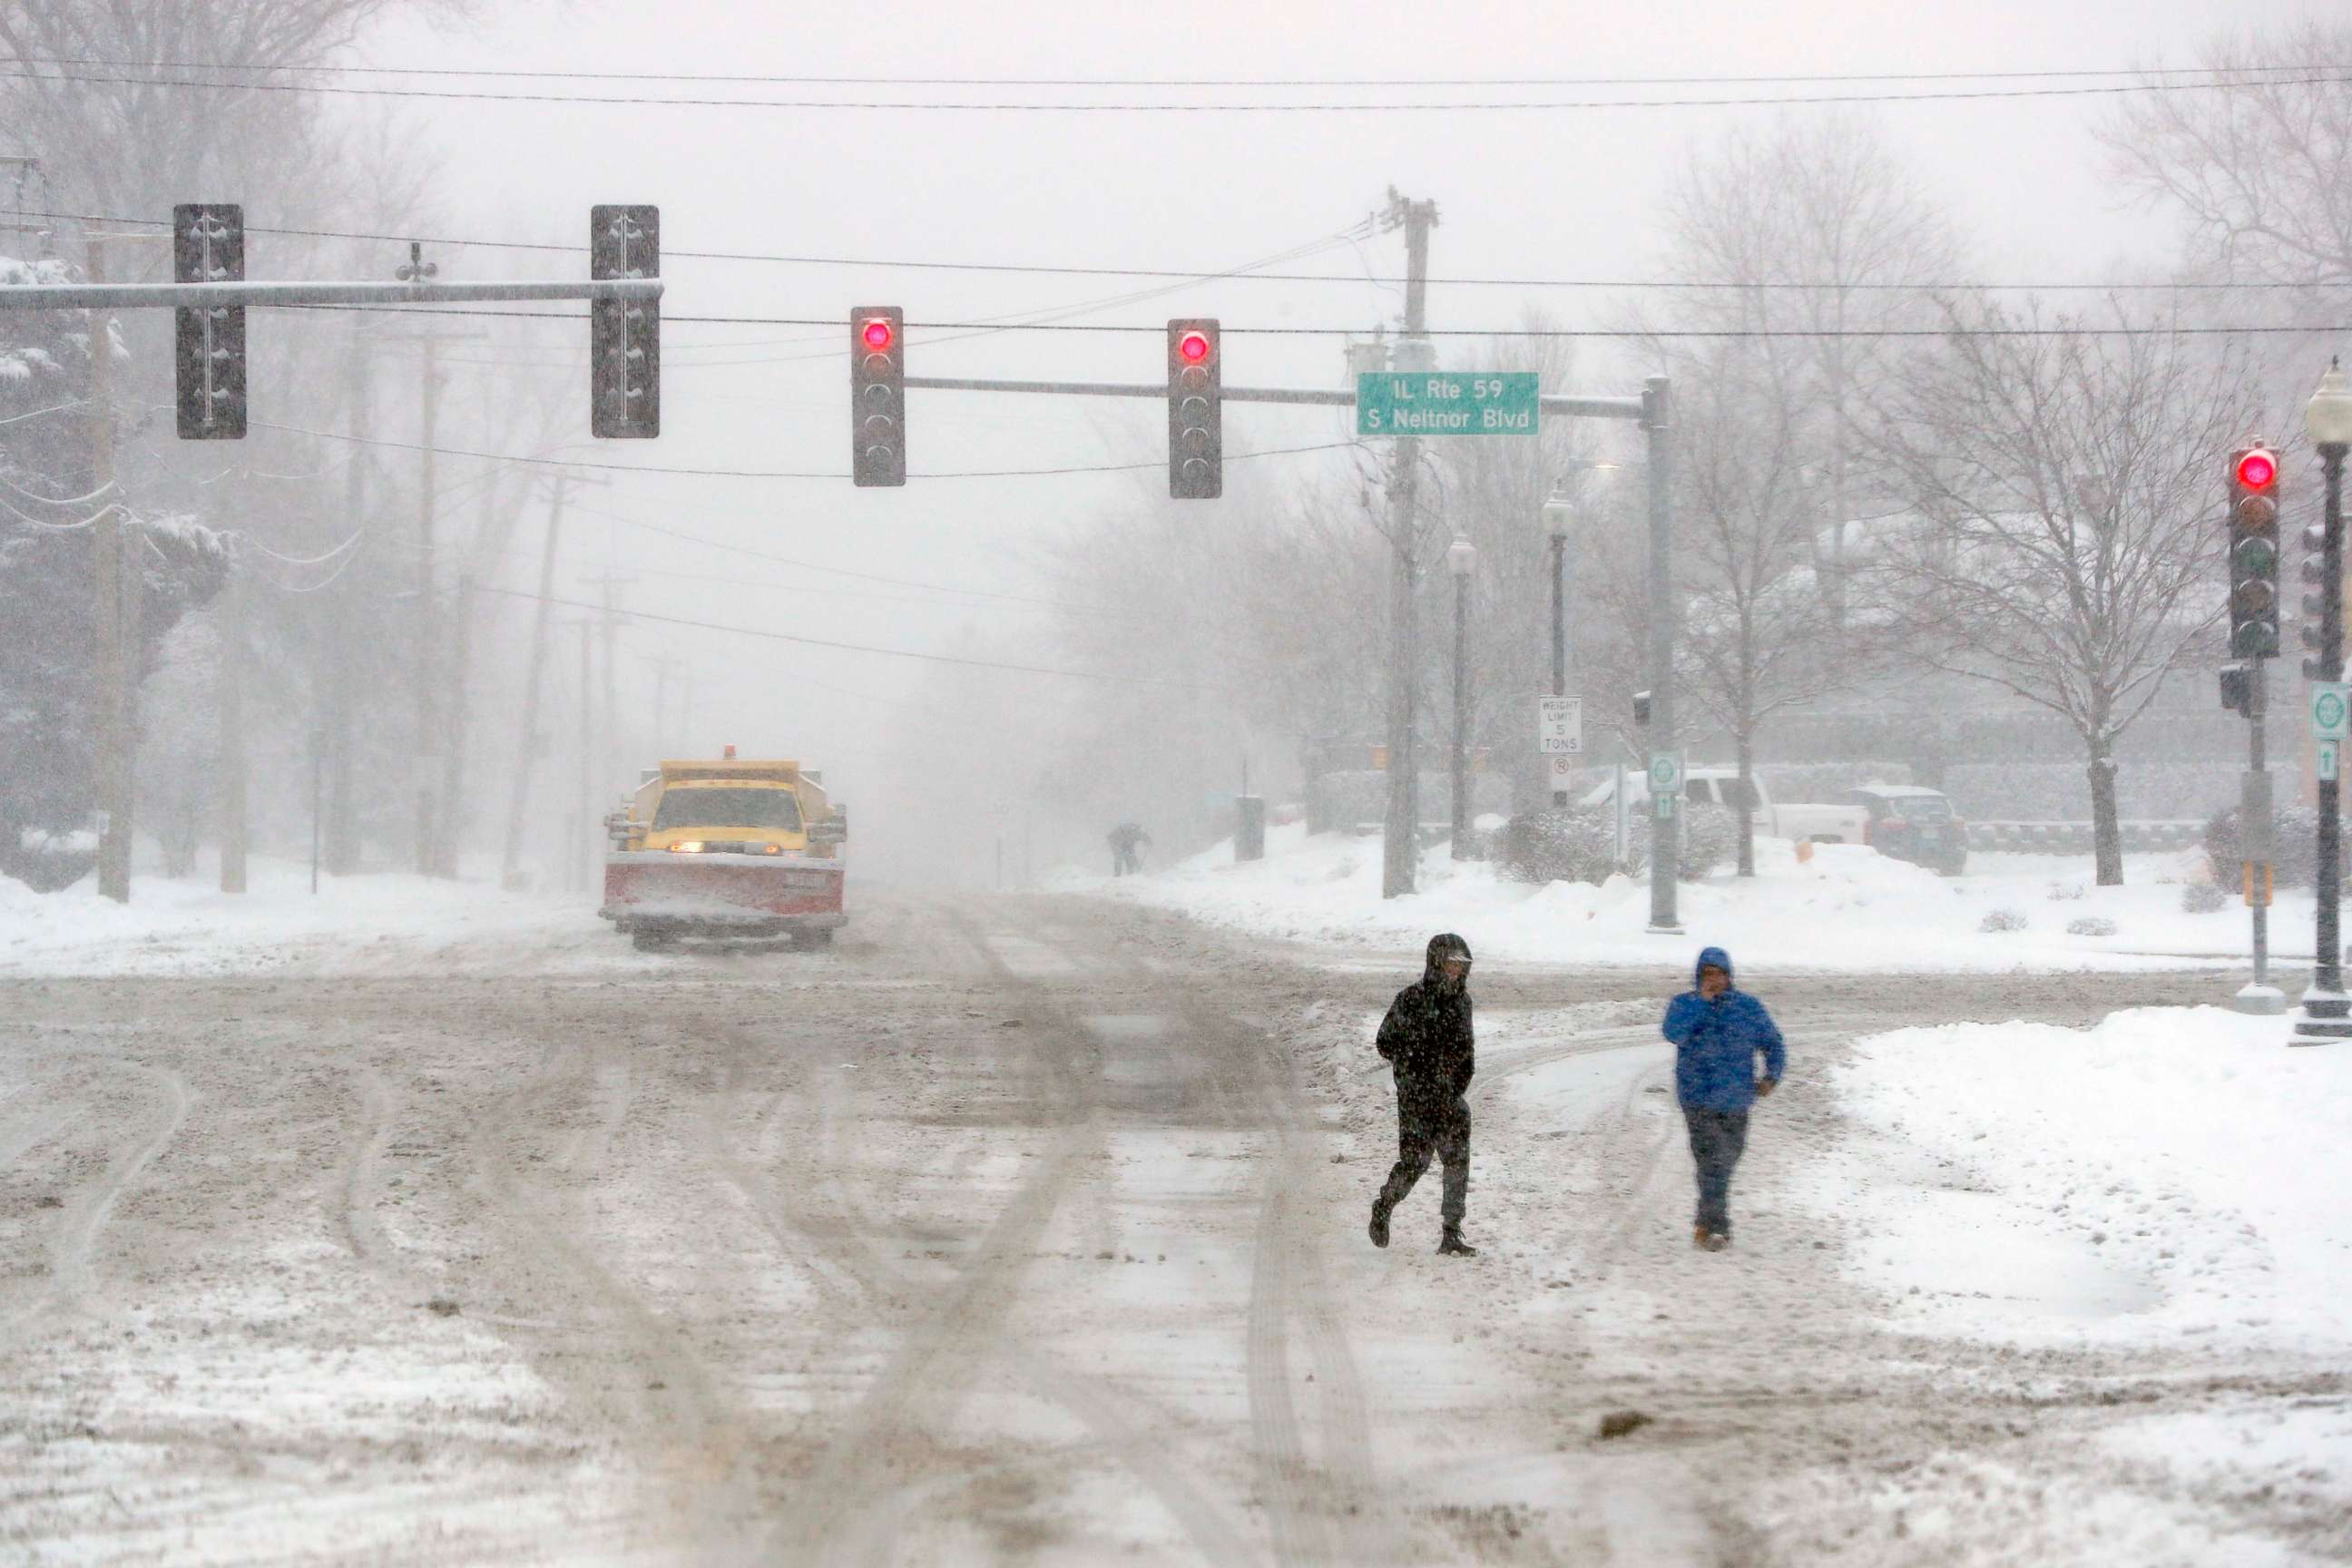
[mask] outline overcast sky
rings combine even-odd
[[[659,203],[668,249],[1215,270],[1327,240],[1297,270],[1393,276],[1402,264],[1396,237],[1341,242],[1394,185],[1441,203],[1434,274],[1639,278],[1657,255],[1654,196],[1691,145],[1780,111],[1734,107],[1367,114],[977,113],[429,103],[412,113],[443,163],[441,223],[461,236],[571,238],[594,200]],[[705,0],[509,7],[470,37],[381,36],[363,56],[371,63],[459,68],[974,78],[1556,78],[2093,68],[2188,61],[2243,8],[2194,0],[1768,5],[1662,0],[1633,5],[1215,0],[1187,5],[860,4],[757,7]],[[883,493],[824,483],[624,478],[596,505],[745,544],[881,574],[1022,590],[1024,552],[1044,533],[1163,480],[1156,469],[1137,477],[940,482]],[[2172,246],[2167,221],[2114,201],[2090,128],[2109,100],[2071,97],[1885,106],[1872,111],[1965,234],[1979,278],[2080,279],[2116,262],[2158,265]],[[666,331],[665,437],[618,459],[709,467],[841,469],[848,461],[843,329],[674,325]],[[971,320],[1122,295],[1148,281],[672,260],[666,310],[842,320],[853,304],[898,302],[917,321]],[[919,470],[1161,461],[1165,429],[1157,405],[917,394],[910,410],[910,466]],[[823,602],[668,579],[635,591],[644,608],[794,625],[814,635],[938,649],[974,625],[1017,632],[1020,611],[937,612],[880,600]],[[1375,284],[1225,283],[1105,309],[1088,320],[1151,325],[1172,314],[1218,314],[1230,324],[1371,327],[1401,308],[1395,292]],[[1160,351],[1152,336],[1009,333],[949,344],[909,336],[916,373],[1154,378]],[[580,94],[1148,101],[1216,95],[1133,88],[816,88],[569,82],[531,89]],[[1601,323],[1612,301],[1588,292],[1436,288],[1433,326],[1508,327],[1539,306],[1561,324]],[[1336,385],[1343,369],[1335,340],[1232,339],[1229,380]],[[742,644],[686,637],[677,646],[706,670],[703,703],[752,712],[774,683],[747,668]],[[1601,89],[1473,85],[1411,93],[1375,87],[1232,95],[1286,100],[1590,99]],[[654,538],[607,519],[600,545],[679,571],[769,574],[759,563]],[[1228,451],[1337,435],[1338,413],[1229,410]],[[795,667],[854,690],[905,693],[913,668],[851,655],[812,655]],[[481,353],[570,367],[582,357],[572,330],[515,329]],[[825,726],[850,752],[868,747],[870,721],[845,710],[797,711],[774,722]],[[1869,85],[1735,88],[1717,83],[1646,88],[1645,98],[1869,90]],[[443,258],[446,277],[533,265],[483,251]],[[2284,0],[2263,9],[2273,23],[2330,11],[2320,0]],[[1633,391],[1629,376],[1593,355],[1591,391]]]

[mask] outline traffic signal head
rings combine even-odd
[[[176,431],[182,439],[237,439],[247,434],[246,311],[242,305],[174,309]],[[174,278],[181,283],[211,283],[243,280],[246,275],[244,233],[240,205],[177,205],[173,223]]]
[[[861,307],[851,311],[851,374],[853,433],[853,478],[858,488],[899,487],[906,483],[903,310],[896,306]]]
[[[1222,410],[1220,329],[1215,319],[1170,320],[1167,329],[1169,385],[1170,495],[1176,499],[1213,499],[1222,496]]]
[[[2228,537],[2230,588],[2231,655],[2238,660],[2276,657],[2280,650],[2278,575],[2279,541],[2278,467],[2274,453],[2258,444],[2232,453],[2229,471],[2231,504]]]
[[[659,302],[653,300],[592,300],[591,304],[592,431],[597,438],[653,438],[660,433],[660,377]],[[593,280],[659,278],[658,207],[646,205],[602,205],[592,207],[591,274]]]
[[[2252,670],[2247,664],[2233,664],[2223,667],[2220,672],[2220,689],[2221,704],[2225,709],[2247,717],[2252,716]]]

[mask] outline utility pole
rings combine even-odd
[[[593,731],[593,700],[592,647],[597,623],[584,618],[576,624],[580,634],[578,670],[579,730],[576,825],[570,847],[564,858],[570,884],[576,889],[593,887],[593,846],[597,843],[594,781],[594,752]]]
[[[457,878],[464,781],[465,736],[468,717],[468,680],[470,647],[475,605],[475,581],[470,572],[460,576],[449,678],[447,724],[444,741],[442,785],[436,826],[437,875],[450,879]]]
[[[541,682],[549,634],[555,564],[569,476],[559,471],[554,479],[538,589],[539,595],[527,670],[519,752],[510,790],[501,878],[502,885],[512,888],[518,879],[533,760],[538,747]]]
[[[1673,583],[1673,524],[1670,485],[1670,380],[1663,375],[1644,379],[1643,423],[1648,444],[1650,672],[1653,759],[1676,753],[1674,665],[1679,603]],[[1680,933],[1677,905],[1680,797],[1657,788],[1654,769],[1652,795],[1652,932]]]
[[[337,876],[349,875],[356,868],[356,806],[353,767],[353,645],[356,634],[350,613],[332,615],[328,679],[330,690],[325,766],[328,801],[324,835],[324,863]],[[350,433],[357,443],[369,437],[369,389],[366,340],[354,336],[347,366]],[[346,524],[354,532],[364,524],[366,448],[357,446],[346,470]],[[348,595],[338,593],[336,601],[348,611]]]
[[[1418,854],[1418,769],[1414,683],[1417,667],[1417,629],[1415,619],[1419,533],[1417,498],[1420,442],[1415,437],[1399,437],[1395,441],[1394,468],[1389,489],[1391,535],[1393,547],[1388,757],[1388,798],[1383,847],[1383,898],[1409,895],[1415,890]],[[1435,201],[1411,202],[1391,187],[1384,223],[1405,231],[1408,266],[1404,331],[1394,354],[1397,370],[1409,373],[1431,370],[1435,355],[1424,335],[1428,235],[1438,220]]]
[[[668,712],[668,688],[669,671],[679,663],[672,655],[662,654],[650,657],[647,661],[653,668],[656,679],[656,692],[653,709],[653,740],[656,761],[667,753],[669,739]]]
[[[1467,757],[1469,698],[1468,657],[1468,627],[1471,579],[1475,564],[1475,547],[1466,540],[1457,539],[1447,549],[1447,564],[1454,584],[1454,622],[1453,726],[1450,785],[1451,800],[1451,858],[1458,862],[1469,858],[1469,837],[1472,819]]]
[[[247,889],[247,768],[244,728],[243,668],[246,636],[247,567],[233,552],[217,619],[221,796],[220,890],[226,894],[244,894]]]
[[[604,748],[602,766],[614,765],[620,741],[617,696],[616,650],[621,615],[616,600],[616,590],[637,580],[627,574],[608,572],[600,577],[583,580],[590,585],[599,587],[601,606],[597,623],[601,636],[602,665],[601,718],[596,730]]]
[[[414,758],[416,806],[416,861],[419,873],[431,877],[438,865],[433,774],[436,759],[434,750],[440,737],[436,690],[436,657],[438,650],[435,600],[435,520],[438,388],[437,338],[427,334],[416,340],[420,345],[422,431],[420,440],[416,644],[415,667],[416,732]]]
[[[111,357],[111,319],[94,306],[89,315],[91,489],[100,496],[100,510],[93,532],[97,604],[100,731],[96,768],[100,804],[106,821],[99,856],[99,886],[101,895],[121,904],[129,902],[133,819],[136,650],[141,610],[138,577],[127,566],[118,500],[113,492],[115,437]],[[103,240],[94,236],[87,241],[86,275],[93,285],[106,282]]]

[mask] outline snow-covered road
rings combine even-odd
[[[1892,1321],[1849,1257],[1868,1237],[1822,1218],[1815,1175],[1867,1141],[1831,1087],[1856,1037],[1966,1016],[2088,1025],[2116,1005],[2206,999],[2210,978],[1812,977],[1771,989],[1799,1064],[1759,1122],[1731,1254],[1690,1249],[1685,1163],[1654,1019],[1671,974],[1515,967],[1483,976],[1470,1262],[1436,1258],[1433,1174],[1376,1252],[1361,1223],[1394,1142],[1368,1026],[1401,978],[1084,898],[880,902],[828,954],[635,955],[535,972],[501,931],[497,961],[461,973],[249,973],[0,980],[0,1551],[40,1563],[1911,1563],[2109,1561],[2101,1540],[2134,1542],[2134,1563],[2346,1561],[2331,1483],[2253,1489],[2210,1475],[2192,1507],[2152,1449],[2252,1420],[2345,1425],[2341,1360],[2256,1343],[1981,1343]]]

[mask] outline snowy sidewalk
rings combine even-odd
[[[1415,952],[1430,934],[1445,929],[1464,933],[1480,958],[1560,964],[1684,964],[1701,943],[1727,946],[1744,967],[1858,973],[2126,971],[2242,963],[2248,938],[2246,911],[2234,897],[2205,913],[2182,909],[2188,884],[2205,879],[2202,851],[2127,857],[2126,887],[2097,889],[2085,858],[1979,854],[1964,875],[1951,879],[1857,846],[1822,845],[1803,863],[1788,839],[1759,838],[1754,879],[1720,873],[1681,889],[1682,939],[1648,933],[1649,889],[1620,877],[1601,887],[1570,881],[1534,886],[1507,881],[1490,862],[1454,862],[1443,845],[1423,855],[1416,896],[1382,900],[1379,838],[1335,834],[1310,836],[1295,825],[1270,830],[1265,860],[1236,865],[1228,844],[1141,877],[1068,877],[1059,889],[1128,900],[1252,935],[1393,953]],[[2284,892],[2272,914],[2273,942],[2284,963],[2309,951],[2313,903],[2308,892]],[[1995,913],[2013,918],[2012,930],[1984,930]]]

